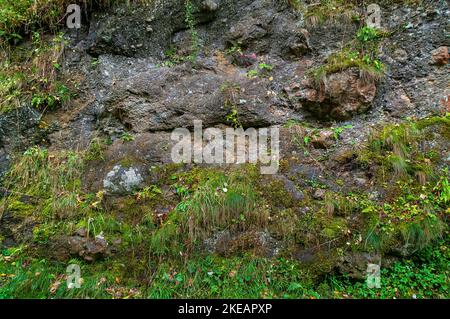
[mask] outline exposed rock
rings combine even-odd
[[[410,99],[407,95],[405,91],[401,89],[398,90],[390,92],[386,95],[385,100],[386,102],[384,107],[387,112],[391,113],[391,115],[400,117],[404,115],[406,111],[410,110],[414,107]]]
[[[232,55],[233,63],[239,66],[244,67],[248,67],[252,65],[257,62],[257,56],[255,53],[249,54],[236,53]]]
[[[321,131],[317,134],[312,136],[311,138],[311,142],[312,144],[315,148],[326,149],[334,145],[336,141],[334,132],[331,130],[319,130]]]
[[[143,178],[138,168],[134,167],[124,167],[121,165],[115,165],[113,168],[106,176],[103,180],[103,185],[104,189],[111,193],[120,194],[125,194],[130,192],[136,189],[140,186],[143,181]]]
[[[252,5],[243,10],[239,20],[234,24],[232,24],[230,30],[226,36],[226,40],[230,45],[238,44],[245,48],[258,53],[272,53],[286,58],[303,56],[311,50],[309,42],[309,34],[306,30],[297,27],[296,22],[297,16],[280,3],[277,7],[270,3],[262,1],[254,1]],[[283,10],[283,14],[278,13]]]
[[[131,57],[134,56],[149,56],[160,58],[163,56],[163,52],[170,48],[170,42],[172,34],[187,28],[185,20],[185,0],[177,0],[167,1],[159,0],[154,2],[151,6],[132,6],[131,8],[126,5],[122,5],[115,8],[110,12],[106,12],[94,15],[90,28],[88,38],[85,43],[90,54],[97,56],[108,53]],[[196,23],[204,23],[212,20],[211,9],[217,10],[217,3],[214,7],[214,1],[203,1],[207,6],[203,5],[200,0],[193,0],[195,20]]]
[[[76,230],[74,234],[75,235],[81,237],[85,237],[87,236],[87,232],[86,228],[81,228],[77,230]]]
[[[352,68],[347,70],[327,75],[322,84],[318,85],[314,84],[312,80],[305,80],[300,84],[293,84],[287,90],[291,100],[294,104],[299,103],[318,118],[323,119],[329,118],[341,120],[347,119],[368,109],[376,94],[376,86],[374,81],[363,77],[359,70]]]
[[[83,237],[77,235],[68,238],[67,241],[69,245],[70,249],[70,254],[75,254],[81,257],[87,261],[92,261],[103,257],[109,253],[108,244],[105,239],[101,236],[96,236],[95,238],[91,238]]]
[[[368,182],[367,179],[360,177],[355,177],[355,181],[356,185],[361,186],[365,186],[367,183]]]
[[[408,60],[408,56],[407,52],[403,49],[396,49],[393,55],[395,59],[399,62],[406,62]]]
[[[356,253],[348,253],[343,256],[337,266],[340,273],[344,274],[348,274],[349,277],[356,279],[366,279],[366,271],[368,267],[368,264],[376,264],[381,265],[381,256],[377,255],[372,255],[368,253],[354,252]]]
[[[326,191],[324,189],[320,188],[316,190],[313,194],[313,198],[317,200],[323,200],[325,197]]]
[[[215,11],[219,8],[219,4],[215,1],[211,0],[205,0],[202,2],[202,6],[205,10],[210,11]]]
[[[6,112],[0,113],[0,179],[9,167],[10,155],[13,151],[22,151],[31,145],[42,142],[46,138],[47,131],[38,127],[41,119],[41,114],[34,108],[27,106],[22,106],[20,108]]]
[[[403,6],[393,7],[391,11],[385,14],[383,20],[383,26],[389,29],[393,29],[400,24],[409,22],[416,27],[393,34],[388,40],[389,44],[382,48],[383,54],[382,60],[388,67],[387,74],[377,86],[378,95],[373,102],[372,110],[384,109],[387,100],[386,95],[399,90],[403,90],[412,103],[413,107],[394,111],[393,116],[398,117],[417,116],[421,117],[429,115],[439,109],[439,101],[449,93],[448,82],[448,69],[444,67],[434,67],[432,59],[432,51],[442,46],[449,46],[444,30],[448,28],[449,13],[448,4],[444,1],[433,1],[431,13],[420,12],[419,8],[414,9]],[[397,54],[403,50],[408,54]]]
[[[268,232],[262,231],[251,231],[235,234],[231,234],[227,229],[216,233],[212,236],[204,240],[204,249],[210,253],[217,253],[224,256],[238,252],[243,250],[254,249],[256,254],[268,257],[273,257],[278,255],[282,244],[272,238]]]
[[[219,68],[217,59],[213,64],[213,70],[202,69],[194,70],[187,65],[182,65],[171,68],[157,68],[151,65],[144,70],[130,69],[127,73],[117,74],[117,70],[123,70],[128,67],[127,60],[104,55],[101,72],[104,85],[104,94],[99,102],[105,106],[102,116],[109,123],[112,116],[122,123],[127,129],[138,132],[169,130],[179,127],[192,127],[194,120],[202,120],[204,126],[210,126],[227,122],[226,117],[231,111],[231,104],[236,103],[240,123],[245,127],[259,127],[283,123],[293,117],[293,111],[283,104],[279,96],[267,95],[267,87],[270,83],[269,79],[263,78],[250,79],[242,75],[236,67],[231,66],[225,70]],[[232,97],[223,90],[224,83],[231,83],[237,88]],[[207,63],[201,59],[198,63]],[[117,79],[111,84],[113,78]]]
[[[432,51],[432,63],[438,65],[446,65],[448,62],[449,58],[449,54],[448,47],[444,46],[442,46],[437,49]]]
[[[0,243],[0,248],[7,248],[16,246],[22,243],[31,241],[33,238],[33,229],[36,224],[35,220],[31,217],[22,217],[18,214],[11,210],[6,210],[0,213],[0,238],[4,239]]]

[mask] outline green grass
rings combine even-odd
[[[383,77],[385,69],[383,63],[376,58],[373,58],[369,55],[364,53],[363,51],[353,50],[347,48],[335,53],[331,54],[327,59],[326,63],[314,69],[310,70],[310,74],[316,83],[323,83],[327,76],[337,72],[343,71],[350,68],[356,68],[362,72],[362,78],[368,81],[377,81]]]
[[[315,25],[326,23],[335,22],[341,19],[349,21],[353,19],[359,19],[359,15],[356,10],[356,6],[354,1],[340,0],[320,0],[322,1],[312,4],[306,6],[299,3],[299,1],[293,1],[294,7],[304,12],[305,15],[309,24],[314,26]]]
[[[247,255],[240,257],[225,258],[216,256],[196,257],[185,263],[164,262],[151,265],[153,271],[149,274],[150,281],[146,284],[139,283],[134,279],[123,276],[126,266],[116,261],[106,261],[95,264],[87,264],[75,259],[68,262],[80,265],[82,281],[81,289],[67,289],[66,264],[37,259],[20,257],[23,252],[11,250],[5,251],[0,255],[0,298],[226,298],[377,298],[448,298],[449,250],[442,241],[441,244],[424,251],[413,259],[395,263],[392,268],[382,268],[381,277],[381,289],[368,288],[364,280],[356,281],[344,276],[329,275],[325,279],[314,281],[305,269],[298,262],[284,258],[268,259]]]
[[[13,193],[1,201],[2,213],[7,209],[20,218],[33,218],[32,238],[17,247],[4,250],[0,259],[0,297],[63,298],[126,298],[139,297],[162,298],[176,297],[273,298],[347,298],[358,296],[389,298],[400,296],[410,297],[410,289],[419,298],[426,297],[441,298],[447,295],[436,285],[443,282],[446,272],[432,254],[423,260],[416,259],[432,248],[444,255],[440,241],[448,238],[446,219],[449,211],[450,192],[448,171],[431,166],[424,184],[415,178],[415,172],[425,170],[420,166],[427,158],[440,159],[420,150],[421,142],[445,131],[449,125],[445,116],[384,126],[378,129],[358,156],[363,156],[376,174],[383,170],[391,180],[374,179],[377,185],[385,187],[389,196],[381,201],[369,200],[367,194],[344,194],[314,182],[302,189],[304,201],[294,201],[286,191],[283,182],[274,178],[261,178],[257,165],[226,169],[196,167],[185,171],[184,166],[169,165],[151,169],[159,180],[134,193],[118,198],[103,193],[84,193],[81,183],[83,170],[91,161],[102,159],[102,143],[97,141],[85,152],[52,152],[40,147],[33,147],[15,159],[4,185]],[[382,283],[388,287],[384,292],[368,290],[363,283],[340,276],[333,276],[333,266],[347,250],[385,253],[394,246],[409,256],[391,269],[384,269]],[[50,246],[81,228],[85,228],[90,237],[102,234],[116,251],[113,255],[89,264],[77,259],[56,262]],[[286,246],[275,259],[264,258],[251,234],[266,231]],[[207,255],[200,248],[206,238],[224,229],[236,236],[227,243],[226,251]],[[70,262],[80,264],[85,285],[79,290],[68,290],[64,285],[65,269]],[[299,247],[319,247],[318,260],[308,267],[292,259],[292,252]],[[405,176],[394,176],[396,168],[389,163],[388,153],[401,155],[407,166]],[[318,187],[327,189],[324,200],[313,200],[309,194]],[[418,280],[436,280],[430,287],[431,294],[425,292],[426,283],[414,284]],[[298,214],[296,208],[302,205],[309,206],[313,214]],[[169,208],[168,214],[161,217],[154,212],[160,206]]]
[[[448,246],[443,242],[433,248],[428,248],[412,259],[397,262],[390,268],[381,268],[381,289],[372,289],[368,288],[365,282],[353,281],[347,277],[343,276],[337,276],[329,277],[327,285],[331,291],[330,298],[371,298],[382,299],[403,298],[410,299],[437,298],[446,299],[449,297],[448,288],[450,274],[449,269],[450,256]]]

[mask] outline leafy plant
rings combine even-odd
[[[335,140],[337,140],[341,137],[340,136],[345,129],[352,129],[353,127],[353,125],[344,125],[346,126],[336,127],[338,128],[333,128],[333,131]]]
[[[375,40],[379,38],[380,36],[380,34],[377,29],[371,27],[365,26],[358,31],[356,37],[359,41],[363,42],[367,42]]]
[[[122,141],[127,142],[134,141],[134,139],[135,139],[133,135],[128,132],[124,132],[121,136],[122,137],[120,137]]]

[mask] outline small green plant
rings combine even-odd
[[[341,137],[340,136],[345,129],[352,129],[353,127],[353,125],[344,125],[346,126],[336,127],[338,128],[333,128],[333,131],[335,140],[337,140]]]
[[[89,146],[89,148],[86,154],[86,160],[91,161],[100,160],[104,160],[105,158],[104,149],[105,151],[105,145],[100,139],[96,138],[94,138],[91,142]]]
[[[185,21],[188,27],[191,39],[191,53],[188,58],[189,60],[194,61],[197,56],[200,49],[200,43],[198,33],[195,27],[196,21],[195,23],[194,12],[196,8],[190,0],[186,0],[185,3]]]
[[[151,186],[146,187],[140,191],[135,193],[137,200],[150,200],[162,194],[162,192],[160,188],[155,185],[151,185]]]
[[[247,75],[248,78],[254,78],[258,76],[259,74],[258,70],[249,70],[246,75]]]
[[[367,42],[379,39],[380,38],[380,34],[378,30],[374,28],[366,26],[365,26],[358,31],[356,37],[359,41],[363,42]]]
[[[264,70],[270,72],[272,71],[274,67],[272,67],[274,66],[266,63],[261,63],[258,65],[259,69]]]
[[[444,170],[443,173],[434,189],[438,196],[439,201],[445,204],[446,204],[450,203],[450,185],[447,175],[448,177],[448,170]],[[449,207],[448,212],[450,212],[450,208]]]
[[[122,137],[120,137],[122,141],[127,142],[134,141],[134,139],[135,139],[133,135],[128,132],[124,132],[121,136]]]
[[[185,62],[187,59],[187,57],[179,55],[177,52],[176,46],[175,48],[174,46],[164,52],[165,58],[166,56],[166,60],[162,62],[162,65],[166,67],[172,67],[178,64]]]
[[[97,58],[92,58],[91,62],[91,66],[95,68],[96,66],[100,64],[100,60]]]
[[[234,105],[233,105],[230,112],[226,117],[226,121],[231,124],[234,128],[238,128],[243,126],[240,124],[238,112],[237,107]]]
[[[225,98],[225,107],[230,109],[229,113],[226,116],[226,121],[231,124],[234,128],[242,127],[241,122],[240,124],[237,106],[237,95],[240,91],[240,85],[235,83],[229,82],[225,82],[220,86],[220,91],[224,94]]]
[[[252,78],[254,78],[260,76],[266,76],[273,70],[274,66],[266,63],[260,63],[259,65],[258,63],[258,68],[256,69],[249,70],[247,73],[247,77]]]
[[[304,136],[303,141],[305,146],[308,146],[310,144],[311,138],[310,136]]]
[[[228,55],[232,55],[236,53],[241,54],[242,54],[242,49],[240,44],[238,43],[236,44],[235,44],[228,48],[225,53]]]
[[[327,63],[309,71],[316,83],[322,83],[328,75],[354,67],[360,69],[363,73],[363,77],[368,80],[377,80],[381,78],[384,73],[385,66],[377,59],[373,59],[367,54],[363,55],[356,51],[345,49],[340,52],[334,53],[327,58]]]

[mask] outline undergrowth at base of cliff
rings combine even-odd
[[[439,163],[439,143],[426,151],[423,146],[437,134],[448,139],[449,115],[381,126],[373,131],[365,145],[351,155],[359,166],[372,168],[372,181],[388,194],[378,199],[363,191],[334,191],[322,185],[314,184],[303,188],[303,200],[294,200],[277,178],[260,176],[257,165],[244,165],[227,169],[167,165],[153,168],[157,182],[124,196],[87,192],[82,182],[83,170],[96,161],[104,161],[101,145],[97,142],[84,152],[51,152],[42,147],[34,147],[17,157],[3,184],[3,197],[0,201],[0,242],[3,248],[0,259],[0,297],[55,298],[211,298],[448,298],[448,215],[450,211],[449,169],[432,163]],[[381,289],[369,289],[365,281],[367,262],[374,258],[381,266]],[[81,266],[82,286],[78,289],[67,289],[66,267],[72,264]],[[316,198],[317,190],[324,190],[324,197]]]

